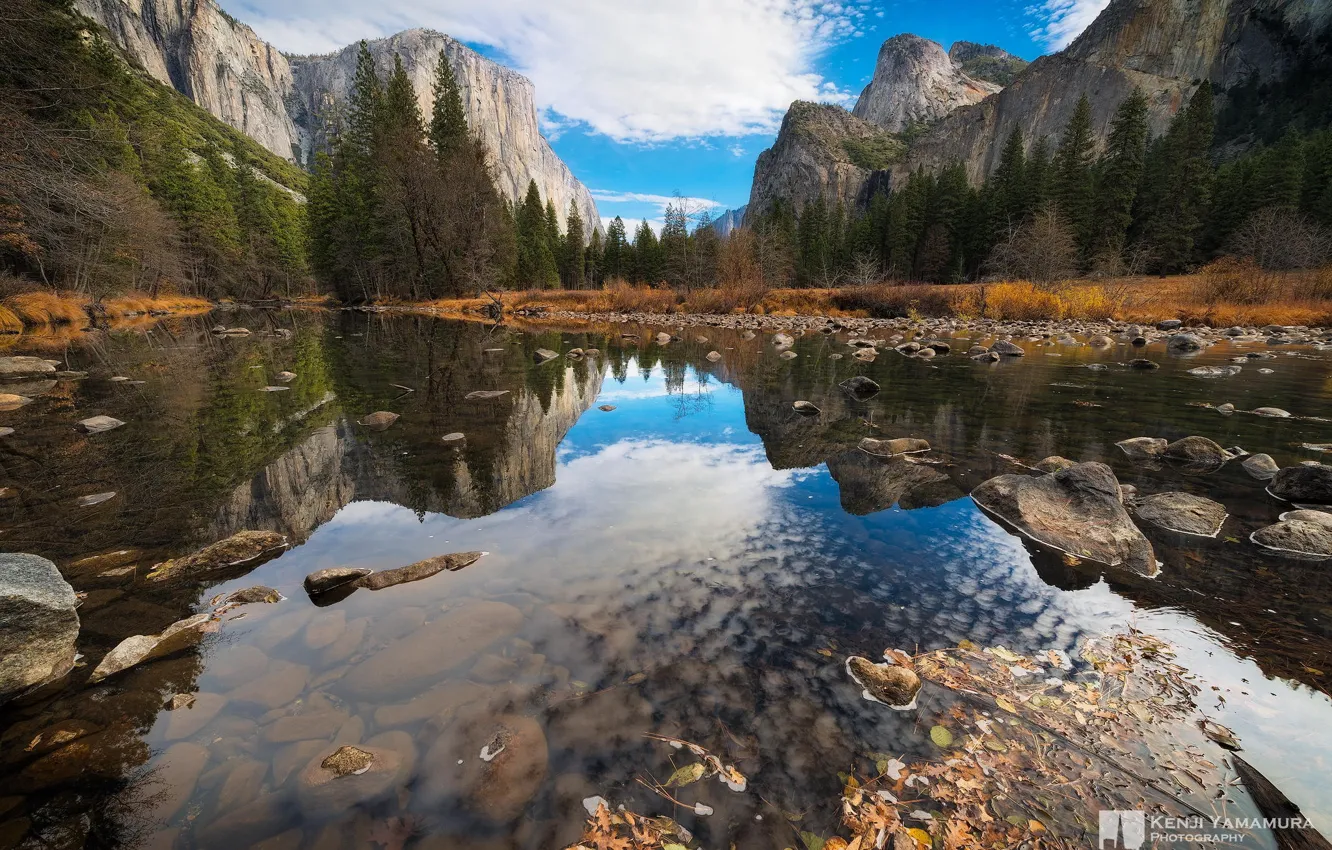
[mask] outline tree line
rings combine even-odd
[[[1082,96],[1055,147],[1042,138],[1028,145],[1019,126],[1007,138],[994,172],[978,187],[971,186],[960,162],[933,173],[919,169],[891,193],[877,192],[858,215],[816,198],[797,213],[781,199],[746,223],[759,242],[774,242],[780,262],[775,282],[825,286],[890,279],[951,283],[996,276],[1047,281],[1086,275],[1182,272],[1227,252],[1255,256],[1270,267],[1308,267],[1332,260],[1332,131],[1290,132],[1279,142],[1216,167],[1211,159],[1215,122],[1211,85],[1204,81],[1161,136],[1149,139],[1147,100],[1136,90],[1118,105],[1103,149],[1097,154],[1089,100]]]

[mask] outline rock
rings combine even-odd
[[[1332,504],[1332,466],[1324,464],[1302,464],[1281,469],[1275,474],[1267,491],[1277,497],[1290,502],[1313,504]]]
[[[279,661],[272,661],[264,674],[245,681],[227,695],[232,701],[271,710],[287,706],[293,702],[304,692],[309,681],[309,669],[305,666]]]
[[[490,688],[467,681],[447,681],[414,697],[404,704],[381,706],[375,709],[374,718],[377,727],[386,728],[405,726],[435,717],[447,720],[462,707],[487,698],[492,692]]]
[[[998,340],[991,345],[990,351],[1003,356],[1025,356],[1025,350],[1010,341],[1004,340]]]
[[[821,412],[819,408],[811,402],[804,400],[798,400],[792,403],[793,408],[797,413],[808,416],[813,416],[817,415]]]
[[[1215,410],[1223,415],[1232,415],[1236,410],[1235,404],[1230,403],[1224,403],[1215,407]]]
[[[722,355],[718,351],[712,350],[706,355],[706,359],[711,362],[717,362],[722,359]]]
[[[599,406],[598,410],[605,412],[611,412],[617,409],[615,405],[606,404]]]
[[[1206,345],[1203,339],[1194,334],[1186,333],[1181,333],[1171,336],[1167,343],[1167,350],[1181,352],[1190,352],[1202,350]]]
[[[148,820],[161,823],[168,822],[183,808],[193,795],[199,778],[208,761],[209,755],[207,749],[197,744],[181,742],[169,747],[154,764],[143,785],[134,787],[135,804],[131,809]]]
[[[57,372],[56,365],[42,358],[30,356],[9,356],[0,358],[0,380],[11,380],[45,376]]]
[[[931,446],[926,440],[919,438],[898,438],[883,440],[866,437],[857,444],[859,449],[873,455],[884,457],[890,457],[905,454],[927,452],[931,450]]]
[[[1288,418],[1292,416],[1289,412],[1279,408],[1273,407],[1259,407],[1250,412],[1254,414],[1261,416],[1273,418]]]
[[[534,351],[533,358],[537,363],[544,363],[556,358],[559,356],[556,352],[543,348],[539,348]]]
[[[1332,513],[1320,510],[1302,509],[1282,513],[1279,518],[1282,521],[1299,521],[1310,522],[1332,528]]]
[[[669,344],[672,340],[671,334],[664,332],[659,332],[654,339],[658,344],[664,346]]]
[[[203,826],[195,828],[195,841],[198,847],[216,848],[249,847],[282,831],[296,816],[288,794],[280,792],[263,794],[246,805],[220,816],[215,816]]]
[[[873,76],[855,104],[853,114],[891,133],[900,133],[914,126],[926,126],[934,123],[961,107],[972,105],[1001,89],[997,84],[968,76],[938,43],[910,34],[899,34],[885,41],[879,51]]]
[[[877,664],[858,656],[850,656],[846,663],[848,673],[864,689],[866,697],[900,710],[914,707],[921,685],[921,680],[915,672],[899,665],[884,663]]]
[[[270,743],[280,744],[315,739],[327,740],[337,733],[348,719],[348,715],[339,712],[325,711],[280,717],[263,730],[263,739]]]
[[[361,746],[343,746],[315,757],[297,777],[297,797],[304,815],[311,818],[345,813],[355,807],[385,798],[404,785],[411,779],[415,766],[415,748],[409,735],[402,732],[388,732]]]
[[[353,698],[380,700],[395,694],[409,693],[434,683],[441,675],[470,661],[495,643],[516,633],[523,620],[521,612],[509,604],[485,601],[469,603],[445,614],[355,665],[336,687]]]
[[[852,377],[841,383],[840,387],[856,400],[864,401],[876,395],[881,389],[878,383],[867,377],[858,375]]]
[[[277,392],[286,392],[290,390],[290,387],[273,385],[274,386],[267,386],[260,388],[259,392],[266,392],[270,393]]]
[[[216,797],[215,813],[221,814],[235,810],[255,800],[260,792],[269,768],[269,763],[247,758],[240,758],[229,761],[230,768]]]
[[[510,714],[496,717],[488,711],[479,711],[463,719],[440,738],[427,754],[425,761],[429,768],[422,779],[421,792],[427,800],[439,800],[455,794],[461,795],[470,810],[494,822],[508,822],[520,816],[544,782],[548,771],[549,747],[541,726],[531,717]]]
[[[1039,477],[1011,474],[990,479],[976,488],[971,495],[979,506],[1000,518],[1024,535],[1041,544],[1110,566],[1123,566],[1148,577],[1158,572],[1152,545],[1132,522],[1122,503],[1118,481],[1109,467],[1092,461]]]
[[[289,383],[297,377],[295,373],[288,371],[281,371],[274,376],[276,380],[282,383]]]
[[[104,492],[86,495],[78,497],[75,501],[76,507],[89,507],[98,505],[113,499],[117,494],[114,490]]]
[[[1216,537],[1228,516],[1225,506],[1209,499],[1183,492],[1169,492],[1139,498],[1134,505],[1135,512],[1140,519],[1167,530],[1187,534],[1210,537]]]
[[[306,576],[303,583],[305,591],[312,596],[322,594],[369,576],[373,571],[367,568],[335,567],[316,571]]]
[[[157,564],[147,576],[150,581],[159,581],[176,577],[194,579],[219,570],[257,563],[275,555],[285,549],[287,542],[285,535],[269,531],[243,531],[185,557]]]
[[[932,348],[923,348],[918,351],[915,356],[919,358],[928,359],[932,358],[936,356],[936,351]]]
[[[73,589],[52,562],[34,554],[0,554],[0,704],[35,688],[65,676],[73,667],[80,624],[76,609],[78,600]]]
[[[436,556],[400,568],[373,573],[359,580],[356,586],[373,590],[381,590],[401,584],[420,580],[433,576],[443,571],[456,572],[474,563],[487,553],[474,551]]]
[[[12,411],[31,403],[32,399],[28,397],[10,393],[0,392],[0,412],[5,412]]]
[[[85,433],[90,434],[96,434],[115,429],[124,425],[123,421],[108,416],[100,415],[81,420],[76,426]]]
[[[459,445],[465,442],[465,435],[461,432],[452,432],[442,436],[440,441],[447,445]]]
[[[1175,330],[1183,326],[1182,320],[1174,319],[1160,321],[1157,325],[1157,330],[1168,331]]]
[[[1050,456],[1036,463],[1035,468],[1047,473],[1053,473],[1061,470],[1070,468],[1075,465],[1075,462],[1061,456]]]
[[[1242,463],[1242,467],[1253,477],[1260,480],[1269,480],[1278,472],[1280,468],[1271,456],[1266,454],[1256,454],[1245,459]]]
[[[1160,368],[1160,364],[1148,359],[1142,358],[1129,360],[1128,366],[1132,369],[1137,370],[1154,370]]]
[[[1235,365],[1227,366],[1203,366],[1197,367],[1187,370],[1188,374],[1198,377],[1207,378],[1220,378],[1233,376],[1242,372],[1242,367]]]
[[[970,355],[971,360],[979,362],[998,362],[1001,358],[998,352],[986,350],[986,351],[974,355]]]
[[[778,355],[779,358],[786,360],[794,359],[798,356],[796,352],[788,350],[782,350]]]
[[[390,427],[400,418],[399,414],[386,411],[376,411],[359,420],[358,424],[376,431],[383,431]]]
[[[244,589],[232,592],[223,596],[216,597],[209,602],[215,607],[235,606],[249,604],[272,604],[282,601],[283,597],[277,590],[264,586],[253,586]]]
[[[464,398],[466,400],[485,400],[497,398],[509,394],[509,390],[481,390],[469,392]]]
[[[1140,459],[1157,458],[1163,455],[1168,445],[1168,441],[1162,438],[1138,437],[1117,442],[1116,444],[1129,458]]]
[[[1255,543],[1266,548],[1294,555],[1319,559],[1332,558],[1332,524],[1301,519],[1289,519],[1253,532],[1250,539]]]
[[[788,347],[794,344],[794,338],[788,334],[783,332],[779,332],[772,337],[772,344],[779,347]]]
[[[1091,337],[1088,341],[1088,345],[1095,347],[1106,347],[1114,345],[1114,340],[1109,337],[1102,334],[1098,334]]]
[[[338,608],[330,612],[322,612],[309,622],[304,630],[303,643],[306,648],[313,650],[322,649],[336,642],[346,628],[346,613]]]
[[[88,681],[93,684],[145,662],[170,655],[197,646],[205,634],[214,629],[215,621],[212,612],[204,612],[176,622],[156,635],[136,635],[125,639],[103,658]]]
[[[481,656],[473,666],[469,674],[472,679],[487,683],[501,683],[510,681],[517,676],[520,667],[514,660],[490,653]]]
[[[1188,436],[1167,445],[1163,454],[1168,458],[1181,461],[1192,466],[1205,467],[1219,467],[1230,459],[1230,455],[1217,443],[1207,438],[1199,436]]]
[[[168,741],[179,741],[193,736],[210,723],[229,702],[227,698],[216,693],[200,692],[192,695],[194,700],[187,706],[171,710],[166,717],[166,726],[163,738]]]

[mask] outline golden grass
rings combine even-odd
[[[23,322],[15,312],[2,304],[0,304],[0,333],[8,334],[21,333],[24,327]]]
[[[1263,273],[1261,279],[1254,278],[1252,268],[1208,267],[1193,275],[1158,278],[1138,277],[1095,281],[1068,281],[1053,287],[1039,287],[1025,281],[963,285],[881,284],[833,289],[766,289],[757,285],[728,285],[685,292],[613,282],[606,289],[582,291],[542,290],[501,293],[506,312],[539,305],[558,311],[597,313],[692,313],[725,314],[740,312],[780,315],[854,316],[883,318],[905,316],[983,318],[1008,321],[1078,320],[1153,323],[1168,318],[1217,327],[1270,324],[1332,326],[1332,268],[1307,272]],[[421,305],[400,304],[403,308],[424,307],[445,315],[476,318],[491,301],[482,298],[440,300]]]
[[[80,323],[85,323],[88,319],[87,306],[90,302],[86,296],[68,292],[53,292],[42,290],[14,294],[3,300],[3,305],[13,312],[25,326]]]
[[[172,294],[159,294],[156,298],[143,293],[132,292],[106,299],[102,304],[106,317],[117,318],[163,311],[177,314],[207,312],[214,306],[207,300],[202,298]]]

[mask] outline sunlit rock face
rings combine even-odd
[[[917,139],[905,161],[895,168],[895,176],[907,174],[921,166],[931,170],[959,160],[966,165],[972,181],[979,181],[996,167],[1002,145],[1014,127],[1021,127],[1028,143],[1043,137],[1056,138],[1062,131],[1079,99],[1085,92],[1092,106],[1093,130],[1099,140],[1106,137],[1116,106],[1137,87],[1148,97],[1151,134],[1160,135],[1204,78],[1211,81],[1223,106],[1226,90],[1254,76],[1259,83],[1281,80],[1301,61],[1321,49],[1319,39],[1332,21],[1332,4],[1325,0],[1261,0],[1257,4],[1235,0],[1114,0],[1066,50],[1034,61],[1000,93],[950,115]]]
[[[953,61],[938,43],[909,34],[902,34],[885,41],[879,52],[873,77],[858,99],[852,114],[891,132],[901,132],[911,126],[931,123],[951,113],[959,107],[973,104],[1001,89],[997,84],[970,78]]]
[[[280,156],[304,162],[326,142],[326,129],[337,109],[345,104],[355,68],[357,45],[326,56],[287,56],[208,0],[77,0],[76,9],[106,28],[112,40],[158,81],[171,86],[217,117]],[[392,68],[394,54],[400,55],[427,116],[434,102],[430,86],[443,50],[459,83],[469,126],[481,136],[492,155],[499,187],[509,198],[521,198],[533,179],[564,221],[572,200],[590,228],[600,221],[593,198],[540,134],[532,82],[518,73],[486,59],[448,36],[429,30],[416,29],[368,42],[382,75]]]

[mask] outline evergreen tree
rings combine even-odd
[[[418,138],[422,135],[423,131],[421,110],[414,89],[402,63],[401,56],[395,53],[394,60],[394,67],[383,93],[380,113],[376,122],[376,135],[381,138],[388,134],[400,131],[408,131]]]
[[[991,226],[995,240],[1019,226],[1030,211],[1026,177],[1026,162],[1025,145],[1021,128],[1015,125],[1007,139],[1001,153],[999,164],[990,181],[993,185],[992,195]]]
[[[585,275],[588,285],[593,288],[601,288],[604,280],[603,276],[604,270],[603,242],[600,230],[593,228],[585,256],[585,264],[586,268]]]
[[[1090,103],[1085,93],[1080,98],[1062,136],[1053,164],[1051,195],[1062,220],[1073,232],[1080,245],[1086,249],[1090,242],[1094,196],[1093,172],[1094,144]]]
[[[531,180],[524,199],[515,216],[516,222],[518,257],[516,273],[519,286],[543,288],[557,286],[559,279],[557,264],[549,243],[546,215],[535,180]]]
[[[1097,176],[1090,248],[1090,259],[1115,268],[1121,260],[1133,216],[1134,205],[1142,178],[1148,138],[1148,106],[1145,94],[1136,88],[1118,106],[1112,122],[1104,153],[1100,161]]]
[[[820,195],[806,204],[798,219],[797,238],[796,282],[801,286],[813,286],[824,280],[831,273],[827,211],[824,199]]]
[[[634,279],[639,282],[653,284],[661,279],[661,260],[658,239],[645,218],[636,230],[633,243],[633,250],[635,265]]]
[[[585,284],[586,262],[585,229],[575,200],[571,200],[566,221],[567,231],[563,246],[563,279],[566,287],[581,289]]]
[[[1033,143],[1031,152],[1027,159],[1024,177],[1025,193],[1021,207],[1025,218],[1041,208],[1051,199],[1055,177],[1055,164],[1049,149],[1049,141],[1043,137]]]
[[[556,258],[558,267],[560,248],[563,244],[563,238],[556,208],[552,199],[547,199],[544,211],[544,230],[546,243]]]
[[[468,127],[459,87],[445,52],[440,50],[436,75],[432,86],[434,101],[429,129],[429,137],[432,147],[442,156],[459,149],[468,137]]]
[[[626,252],[628,243],[625,225],[621,217],[617,215],[608,226],[602,266],[603,273],[607,279],[626,278],[630,272],[630,265],[626,261]]]
[[[688,222],[684,203],[667,204],[663,217],[663,225],[658,249],[661,261],[660,271],[665,280],[673,286],[680,286],[685,284],[690,275]]]
[[[1212,169],[1209,155],[1214,129],[1211,82],[1204,81],[1195,92],[1186,107],[1177,114],[1161,144],[1154,146],[1152,156],[1158,160],[1148,172],[1161,185],[1152,199],[1152,206],[1145,211],[1145,235],[1154,250],[1158,267],[1162,272],[1178,272],[1188,267],[1195,260],[1195,244],[1200,234],[1211,193]]]

